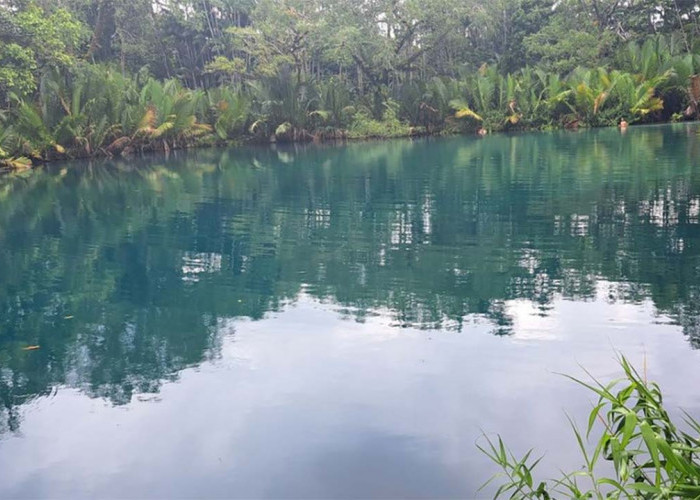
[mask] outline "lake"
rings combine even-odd
[[[615,353],[621,352],[663,386],[670,409],[700,415],[700,271],[700,126],[676,125],[586,131],[355,143],[343,146],[311,145],[202,150],[128,160],[57,164],[0,178],[0,498],[236,497],[241,498],[471,498],[496,469],[476,448],[482,433],[501,434],[517,454],[532,447],[546,455],[541,472],[546,477],[581,464],[566,412],[584,425],[594,397],[559,374],[583,375],[581,365],[605,381],[620,375]]]

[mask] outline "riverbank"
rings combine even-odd
[[[115,157],[147,152],[244,143],[297,142],[380,139],[407,137],[612,126],[623,120],[631,124],[658,123],[696,118],[700,90],[700,77],[695,77],[683,58],[670,58],[673,68],[651,76],[602,68],[576,70],[566,77],[527,69],[504,76],[491,66],[457,78],[436,77],[408,92],[407,88],[392,94],[357,90],[347,81],[305,81],[289,75],[264,80],[266,85],[221,86],[204,89],[187,89],[178,79],[160,80],[145,75],[128,75],[104,65],[81,64],[66,74],[53,73],[43,76],[41,92],[23,99],[13,98],[0,114],[0,164],[7,168],[27,168],[51,161],[95,157]]]
[[[524,128],[493,132],[442,130],[430,133],[419,127],[406,126],[405,130],[400,133],[388,134],[353,135],[347,131],[338,131],[333,134],[305,134],[291,140],[284,137],[280,139],[274,137],[267,139],[251,136],[245,136],[238,139],[226,141],[204,141],[181,145],[155,142],[135,148],[125,145],[118,149],[112,147],[89,154],[53,154],[48,157],[31,159],[23,157],[0,160],[0,174],[15,171],[35,168],[58,161],[115,158],[129,158],[151,153],[167,153],[171,151],[246,146],[264,146],[276,144],[302,144],[306,143],[325,144],[337,144],[382,141],[396,139],[432,137],[449,137],[460,136],[480,138],[490,135],[496,135],[517,132],[529,132],[562,131],[566,130],[573,131],[589,128],[613,128],[613,125],[594,127],[577,127],[573,128],[565,126],[544,128]],[[656,122],[657,126],[672,122]]]

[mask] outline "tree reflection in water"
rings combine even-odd
[[[695,125],[637,128],[622,137],[614,130],[583,132],[353,144],[346,146],[309,146],[202,151],[99,164],[73,163],[0,178],[0,433],[19,429],[19,405],[64,384],[123,405],[136,393],[155,392],[182,369],[218,356],[223,319],[238,317],[260,319],[304,293],[337,304],[344,315],[361,322],[368,315],[387,310],[396,326],[460,331],[465,320],[476,318],[492,322],[496,335],[514,333],[507,301],[528,298],[546,316],[554,299],[589,300],[596,296],[600,280],[612,283],[607,300],[630,302],[653,301],[657,311],[679,324],[693,347],[700,346],[700,171],[697,167],[700,143]]]

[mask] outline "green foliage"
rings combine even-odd
[[[332,78],[327,81],[318,84],[318,110],[311,112],[320,118],[324,126],[340,129],[346,128],[350,122],[352,114],[354,110],[353,101],[350,90],[342,81],[336,78]]]
[[[612,113],[612,107],[608,105],[611,101],[611,93],[617,83],[617,79],[603,68],[598,68],[594,70],[586,70],[578,68],[568,81],[571,92],[571,98],[567,103],[577,119],[588,125],[597,126],[614,123],[615,117]]]
[[[0,169],[5,168],[10,168],[14,169],[25,168],[31,165],[31,163],[27,158],[12,156],[9,152],[13,146],[12,143],[15,139],[13,135],[13,131],[11,127],[7,126],[3,123],[3,116],[0,114]]]
[[[9,93],[13,93],[23,97],[28,95],[37,88],[38,71],[45,68],[68,67],[75,63],[75,52],[86,34],[85,27],[69,12],[61,7],[49,13],[31,2],[27,7],[16,12],[9,11],[0,5],[0,59],[0,99]]]
[[[650,32],[637,18],[655,11],[645,3],[632,7],[618,2],[596,8],[574,0],[499,0],[486,4],[453,0],[419,1],[261,0],[220,1],[162,0],[157,7],[147,0],[109,0],[50,2],[36,0],[0,4],[0,109],[5,110],[14,139],[3,150],[12,157],[31,154],[35,162],[63,157],[123,154],[141,150],[178,148],[236,140],[295,141],[330,138],[471,132],[481,128],[493,131],[612,125],[624,118],[630,123],[700,118],[700,55],[693,30],[677,19],[695,20],[699,14],[683,4],[664,3],[663,25],[655,24]]]
[[[395,93],[395,98],[400,104],[399,114],[411,123],[422,126],[431,133],[437,132],[448,127],[446,120],[451,114],[449,103],[458,93],[453,93],[449,87],[456,81],[446,78],[434,77],[426,82],[409,82],[402,85]]]
[[[236,82],[246,71],[246,62],[241,58],[237,57],[230,59],[224,56],[216,56],[213,61],[207,64],[205,68],[206,72],[220,75],[222,83],[227,81]]]
[[[34,75],[37,68],[35,57],[31,50],[14,43],[3,44],[0,40],[0,92],[6,93],[11,93],[24,96],[29,94],[35,90],[36,86]]]
[[[467,76],[464,83],[460,87],[466,96],[449,101],[457,119],[467,119],[477,126],[492,130],[540,128],[551,125],[557,121],[562,113],[563,106],[571,101],[571,91],[566,81],[562,81],[556,74],[548,74],[543,71],[526,68],[517,73],[504,76],[498,73],[495,68],[483,66],[475,75]]]
[[[234,139],[241,136],[245,131],[246,125],[249,120],[251,104],[248,96],[237,89],[233,89],[221,87],[207,91],[207,97],[212,114],[211,120],[213,123],[213,128],[219,139],[224,140]]]
[[[385,109],[381,120],[374,119],[369,111],[365,109],[359,110],[355,115],[348,134],[350,138],[383,138],[407,136],[411,134],[411,130],[409,126],[399,120],[398,115],[399,104],[392,100],[388,100],[384,105]]]
[[[19,39],[25,41],[28,47],[34,51],[36,58],[40,65],[69,67],[75,60],[75,52],[85,35],[85,28],[71,13],[62,8],[57,9],[50,13],[31,3],[27,8],[20,11],[14,17],[15,22],[21,33]]]
[[[15,150],[39,159],[43,153],[63,153],[64,149],[62,145],[57,144],[51,132],[46,125],[37,109],[30,105],[25,103],[21,103],[15,112],[14,129],[16,140],[16,146]]]
[[[317,102],[314,86],[310,83],[305,81],[300,81],[288,71],[284,71],[274,78],[267,78],[260,81],[248,83],[256,105],[254,111],[256,118],[254,131],[263,133],[268,136],[276,136],[280,139],[297,139],[307,132],[307,126],[310,122],[311,115]]]
[[[213,130],[210,125],[198,122],[197,110],[206,97],[204,91],[188,91],[182,88],[177,80],[169,80],[163,83],[151,78],[141,90],[139,102],[139,119],[135,129],[126,131],[132,133],[134,137],[148,144],[158,140],[166,150],[170,147],[186,147],[195,139]]]
[[[656,90],[671,78],[671,72],[670,71],[645,81],[639,82],[632,75],[618,72],[615,76],[617,83],[614,92],[615,96],[619,101],[620,108],[618,115],[627,117],[631,122],[644,120],[649,115],[663,110],[663,98],[656,96]]]
[[[613,35],[608,32],[600,32],[586,16],[576,15],[568,11],[563,11],[553,16],[551,23],[543,27],[540,31],[525,37],[524,43],[528,56],[528,60],[535,61],[539,66],[547,71],[560,74],[567,74],[578,67],[585,66],[589,67],[598,65],[601,61],[603,55],[608,51],[614,40]]]
[[[585,432],[581,432],[574,422],[569,418],[584,464],[581,469],[564,474],[558,480],[536,481],[533,472],[542,459],[532,459],[532,450],[519,459],[509,452],[500,436],[496,442],[486,437],[487,446],[478,448],[503,470],[500,476],[506,478],[496,491],[495,498],[507,494],[511,498],[528,498],[547,499],[561,496],[573,498],[697,498],[700,494],[700,424],[687,413],[683,427],[679,427],[672,419],[664,406],[662,392],[657,384],[646,380],[623,356],[619,360],[625,377],[605,384],[592,377],[590,383],[567,376],[599,397],[588,417]],[[606,476],[606,464],[612,464],[614,476]],[[592,435],[598,436],[592,447],[587,444]]]

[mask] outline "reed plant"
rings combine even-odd
[[[700,424],[686,412],[680,425],[674,422],[664,404],[662,392],[658,384],[647,381],[645,373],[640,374],[623,355],[618,359],[624,373],[624,377],[605,384],[586,372],[590,380],[586,381],[566,375],[572,381],[583,386],[598,397],[588,417],[585,430],[580,429],[568,416],[584,465],[576,470],[562,473],[561,477],[549,480],[536,480],[536,470],[543,457],[534,458],[532,449],[520,458],[511,453],[500,436],[495,439],[484,436],[485,444],[477,446],[502,470],[482,487],[496,483],[495,498],[506,496],[515,499],[589,498],[639,499],[700,498]]]

